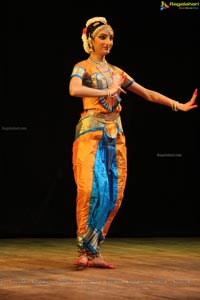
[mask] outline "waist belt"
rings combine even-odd
[[[119,112],[111,112],[107,113],[101,112],[96,112],[93,110],[87,110],[86,113],[87,115],[92,116],[99,119],[103,120],[105,122],[116,122],[118,117],[119,117]]]

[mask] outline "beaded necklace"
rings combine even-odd
[[[98,62],[89,57],[88,59],[92,62],[91,63],[95,64],[96,67],[99,72],[104,78],[107,84],[108,89],[109,87],[112,82],[112,77],[113,79],[112,73],[110,69],[109,65],[106,60],[102,61],[103,62]],[[105,97],[100,97],[98,98],[100,103],[102,104],[104,108],[108,110],[109,112],[113,112],[121,101],[121,99],[119,95],[118,96],[117,94],[115,103],[113,105],[109,105],[106,100]],[[105,75],[108,73],[108,76]]]
[[[95,65],[99,72],[104,78],[106,81],[108,87],[109,89],[109,86],[112,82],[112,74],[108,64],[106,60],[104,58],[104,61],[100,62],[101,61],[92,60],[94,59],[90,58],[89,59],[94,65],[95,63]],[[108,73],[108,76],[106,76],[106,73]]]

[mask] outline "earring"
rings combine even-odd
[[[94,48],[91,41],[91,38],[88,38],[88,41],[89,51],[92,52],[94,51]]]

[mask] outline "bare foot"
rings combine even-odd
[[[100,254],[99,256],[94,258],[95,259],[89,260],[88,261],[88,267],[106,268],[111,269],[115,269],[115,266],[112,264],[106,262]]]
[[[82,255],[72,264],[78,267],[87,267],[88,265],[88,259],[86,255]]]

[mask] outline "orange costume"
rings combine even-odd
[[[74,176],[77,187],[76,212],[77,230],[77,243],[78,249],[81,254],[85,253],[89,256],[93,257],[99,254],[99,247],[105,238],[109,228],[122,202],[127,176],[127,168],[126,143],[121,122],[120,112],[122,108],[120,103],[121,98],[119,96],[106,98],[83,97],[83,110],[76,128],[75,139],[73,145],[73,166]],[[101,63],[96,63],[89,58],[76,64],[73,69],[71,76],[77,76],[81,78],[84,86],[100,89],[107,89],[112,82],[114,76],[120,76],[124,72],[119,68],[107,63],[106,68],[102,72],[102,67]],[[126,73],[126,79],[121,86],[125,89],[135,81]]]

